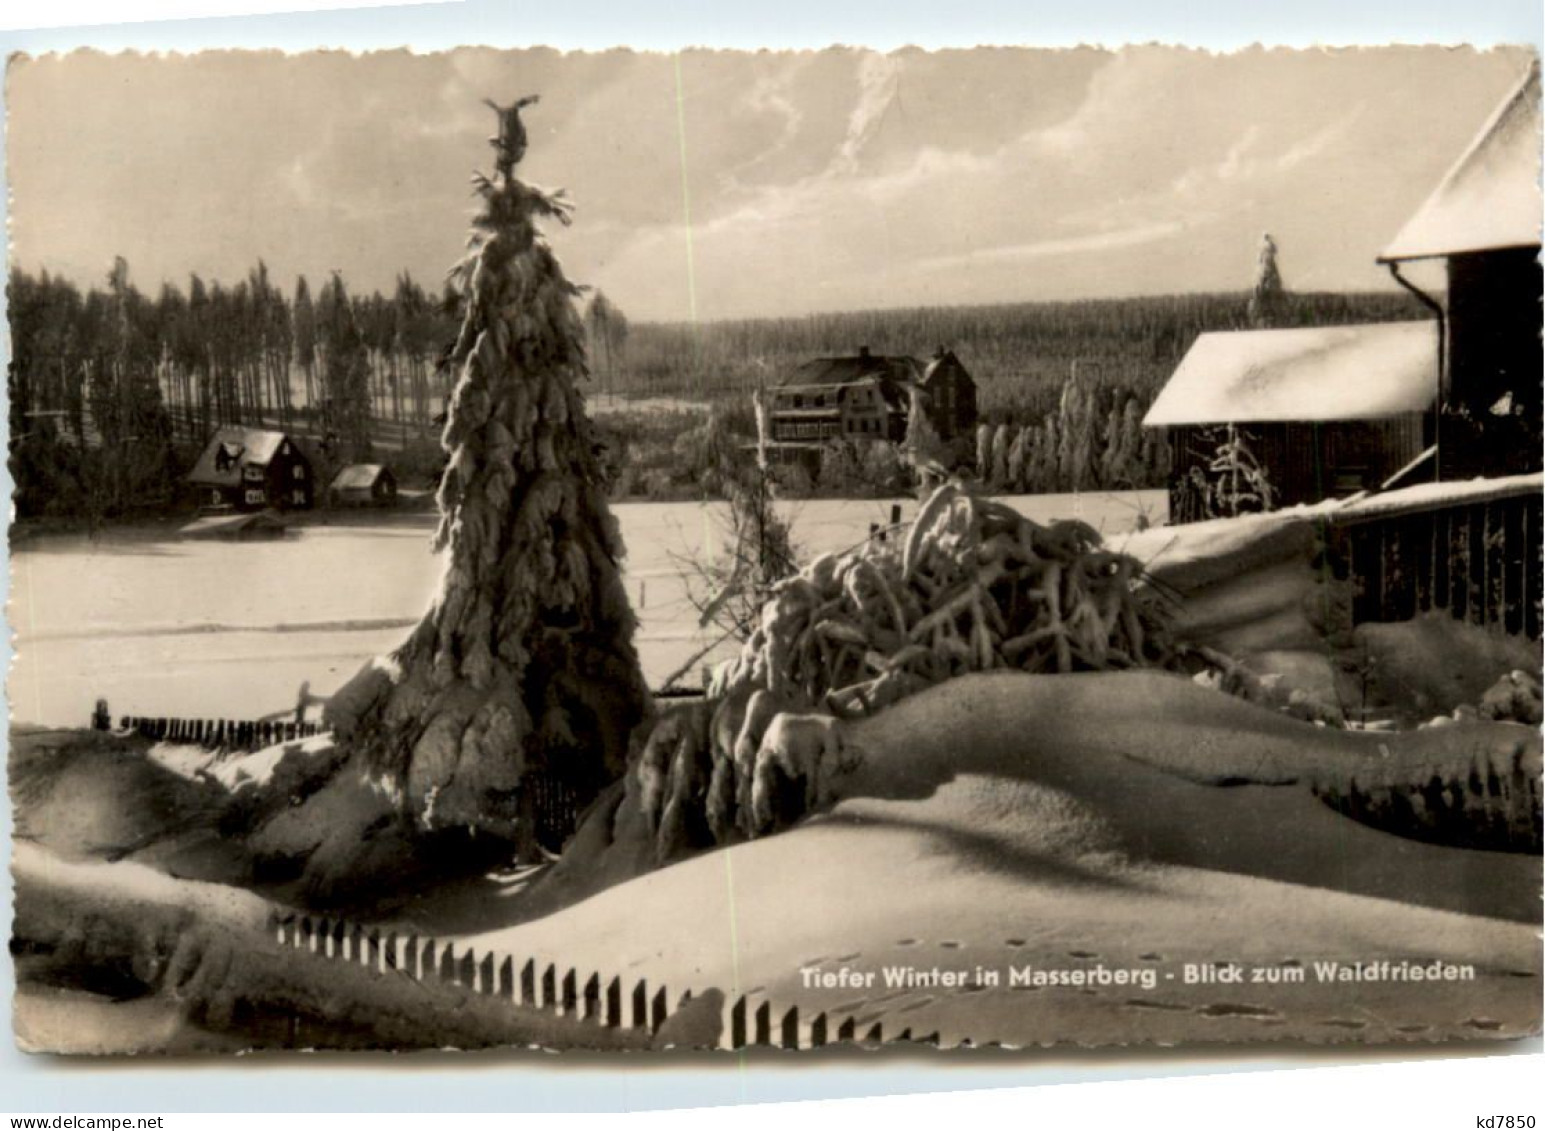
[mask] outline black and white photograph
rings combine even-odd
[[[670,1050],[910,1050],[1513,1044],[1541,1033],[1541,84],[1534,47],[904,49],[584,51],[468,46],[454,50],[16,53],[7,62],[10,744],[15,1042],[27,1052],[76,1056],[529,1048],[669,1058]]]

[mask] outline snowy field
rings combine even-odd
[[[376,525],[306,526],[277,542],[228,543],[145,536],[142,532],[100,537],[48,536],[28,542],[13,553],[9,615],[17,655],[9,677],[8,698],[13,721],[46,725],[85,725],[97,697],[107,698],[114,715],[250,718],[290,708],[302,680],[309,680],[314,694],[330,694],[367,658],[393,648],[421,613],[437,583],[444,561],[428,551],[432,516],[394,515]],[[615,506],[628,550],[627,586],[642,623],[639,644],[647,677],[654,687],[715,637],[700,630],[682,578],[684,560],[724,551],[722,508],[694,503],[631,503]],[[1111,536],[1132,529],[1140,513],[1155,525],[1165,519],[1164,491],[1028,496],[1007,500],[1033,519],[1080,518]],[[802,557],[848,548],[865,538],[870,524],[888,521],[890,502],[821,500],[784,504]],[[916,503],[906,500],[902,514],[909,516]]]

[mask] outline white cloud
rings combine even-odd
[[[863,55],[858,68],[859,97],[848,117],[846,134],[832,164],[834,173],[857,170],[860,156],[865,146],[878,131],[895,99],[902,65],[901,57],[870,52]]]

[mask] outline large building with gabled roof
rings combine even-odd
[[[771,440],[782,446],[819,446],[838,439],[903,440],[914,401],[921,405],[935,431],[946,441],[975,427],[977,412],[975,383],[953,352],[941,347],[926,362],[910,356],[879,356],[864,347],[855,355],[818,358],[799,365],[772,392],[770,411]]]

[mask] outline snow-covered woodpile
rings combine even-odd
[[[823,708],[840,717],[867,714],[928,685],[972,671],[1015,669],[1031,672],[1122,669],[1163,663],[1169,655],[1161,597],[1142,583],[1137,560],[1102,548],[1099,534],[1082,521],[1064,520],[1043,527],[1000,502],[973,496],[957,484],[945,484],[925,500],[904,541],[870,541],[842,555],[825,554],[776,587],[741,655],[717,675],[713,694],[731,695],[753,686],[799,706]]]
[[[1175,657],[1166,626],[1170,603],[1146,580],[1136,559],[1103,548],[1097,531],[1074,519],[1041,526],[1003,503],[974,496],[957,483],[946,483],[925,500],[904,539],[868,541],[846,553],[823,555],[775,587],[740,655],[717,670],[705,705],[668,715],[651,731],[635,770],[642,810],[655,833],[659,860],[688,845],[758,835],[780,824],[768,766],[758,751],[820,751],[833,721],[867,716],[940,682],[974,672],[1064,673],[1169,666]]]

